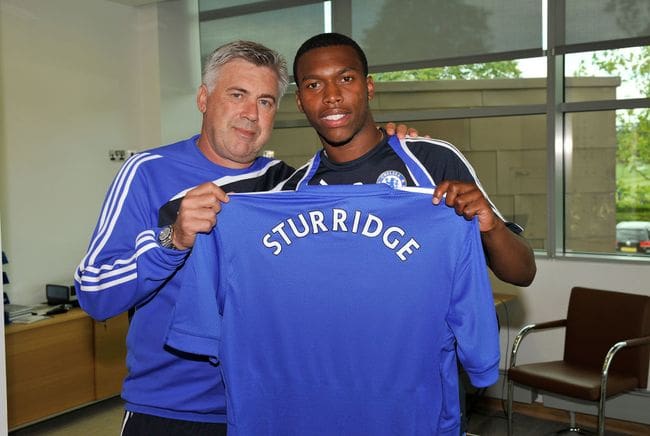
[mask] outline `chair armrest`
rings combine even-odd
[[[646,336],[646,337],[635,338],[626,340],[624,341],[627,347],[632,347],[650,344],[650,336]]]
[[[540,330],[553,328],[564,327],[568,324],[566,319],[560,319],[556,320],[533,324],[526,325],[522,328],[514,339],[510,359],[510,368],[514,367],[516,363],[516,358],[520,345],[524,338],[530,333],[536,330]]]
[[[550,321],[539,323],[532,324],[529,326],[532,326],[532,330],[537,330],[553,328],[561,327],[565,327],[567,324],[567,319],[560,319],[558,320]]]
[[[610,367],[614,357],[617,352],[624,348],[629,347],[634,347],[639,346],[646,345],[650,344],[650,335],[645,337],[635,338],[628,339],[617,343],[612,346],[608,351],[605,357],[602,368],[602,377],[606,378]]]
[[[628,347],[632,347],[646,345],[650,344],[650,336],[645,336],[645,337],[626,339],[628,340],[621,341],[613,345],[608,351],[604,360],[601,372],[601,384],[599,406],[599,410],[604,407],[606,399],[606,393],[609,369],[614,358],[617,352],[622,349]]]

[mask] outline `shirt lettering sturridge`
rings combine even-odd
[[[315,210],[301,213],[296,216],[282,221],[272,228],[270,232],[265,234],[262,240],[264,246],[273,250],[272,255],[279,256],[285,248],[290,245],[297,239],[324,232],[344,232],[371,238],[380,238],[386,248],[392,250],[401,261],[406,261],[408,256],[421,247],[418,241],[411,237],[407,237],[407,232],[403,228],[396,226],[386,226],[381,218],[375,215],[356,210],[351,215],[345,209],[335,208],[328,211]]]

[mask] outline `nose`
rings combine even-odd
[[[323,95],[323,100],[325,104],[335,104],[341,102],[343,99],[338,86],[334,83],[326,83]]]
[[[254,99],[251,100],[247,100],[243,105],[241,114],[242,118],[244,118],[252,122],[257,122],[259,114],[258,111],[258,102]]]

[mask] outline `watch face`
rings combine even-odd
[[[171,235],[171,226],[167,226],[161,230],[159,237],[160,240],[164,240],[168,239]]]
[[[170,248],[172,245],[172,226],[165,226],[161,231],[158,238],[161,245],[166,248]]]

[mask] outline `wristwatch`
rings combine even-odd
[[[160,232],[158,236],[158,240],[160,245],[165,248],[177,250],[173,243],[173,225],[168,225],[163,227]]]

